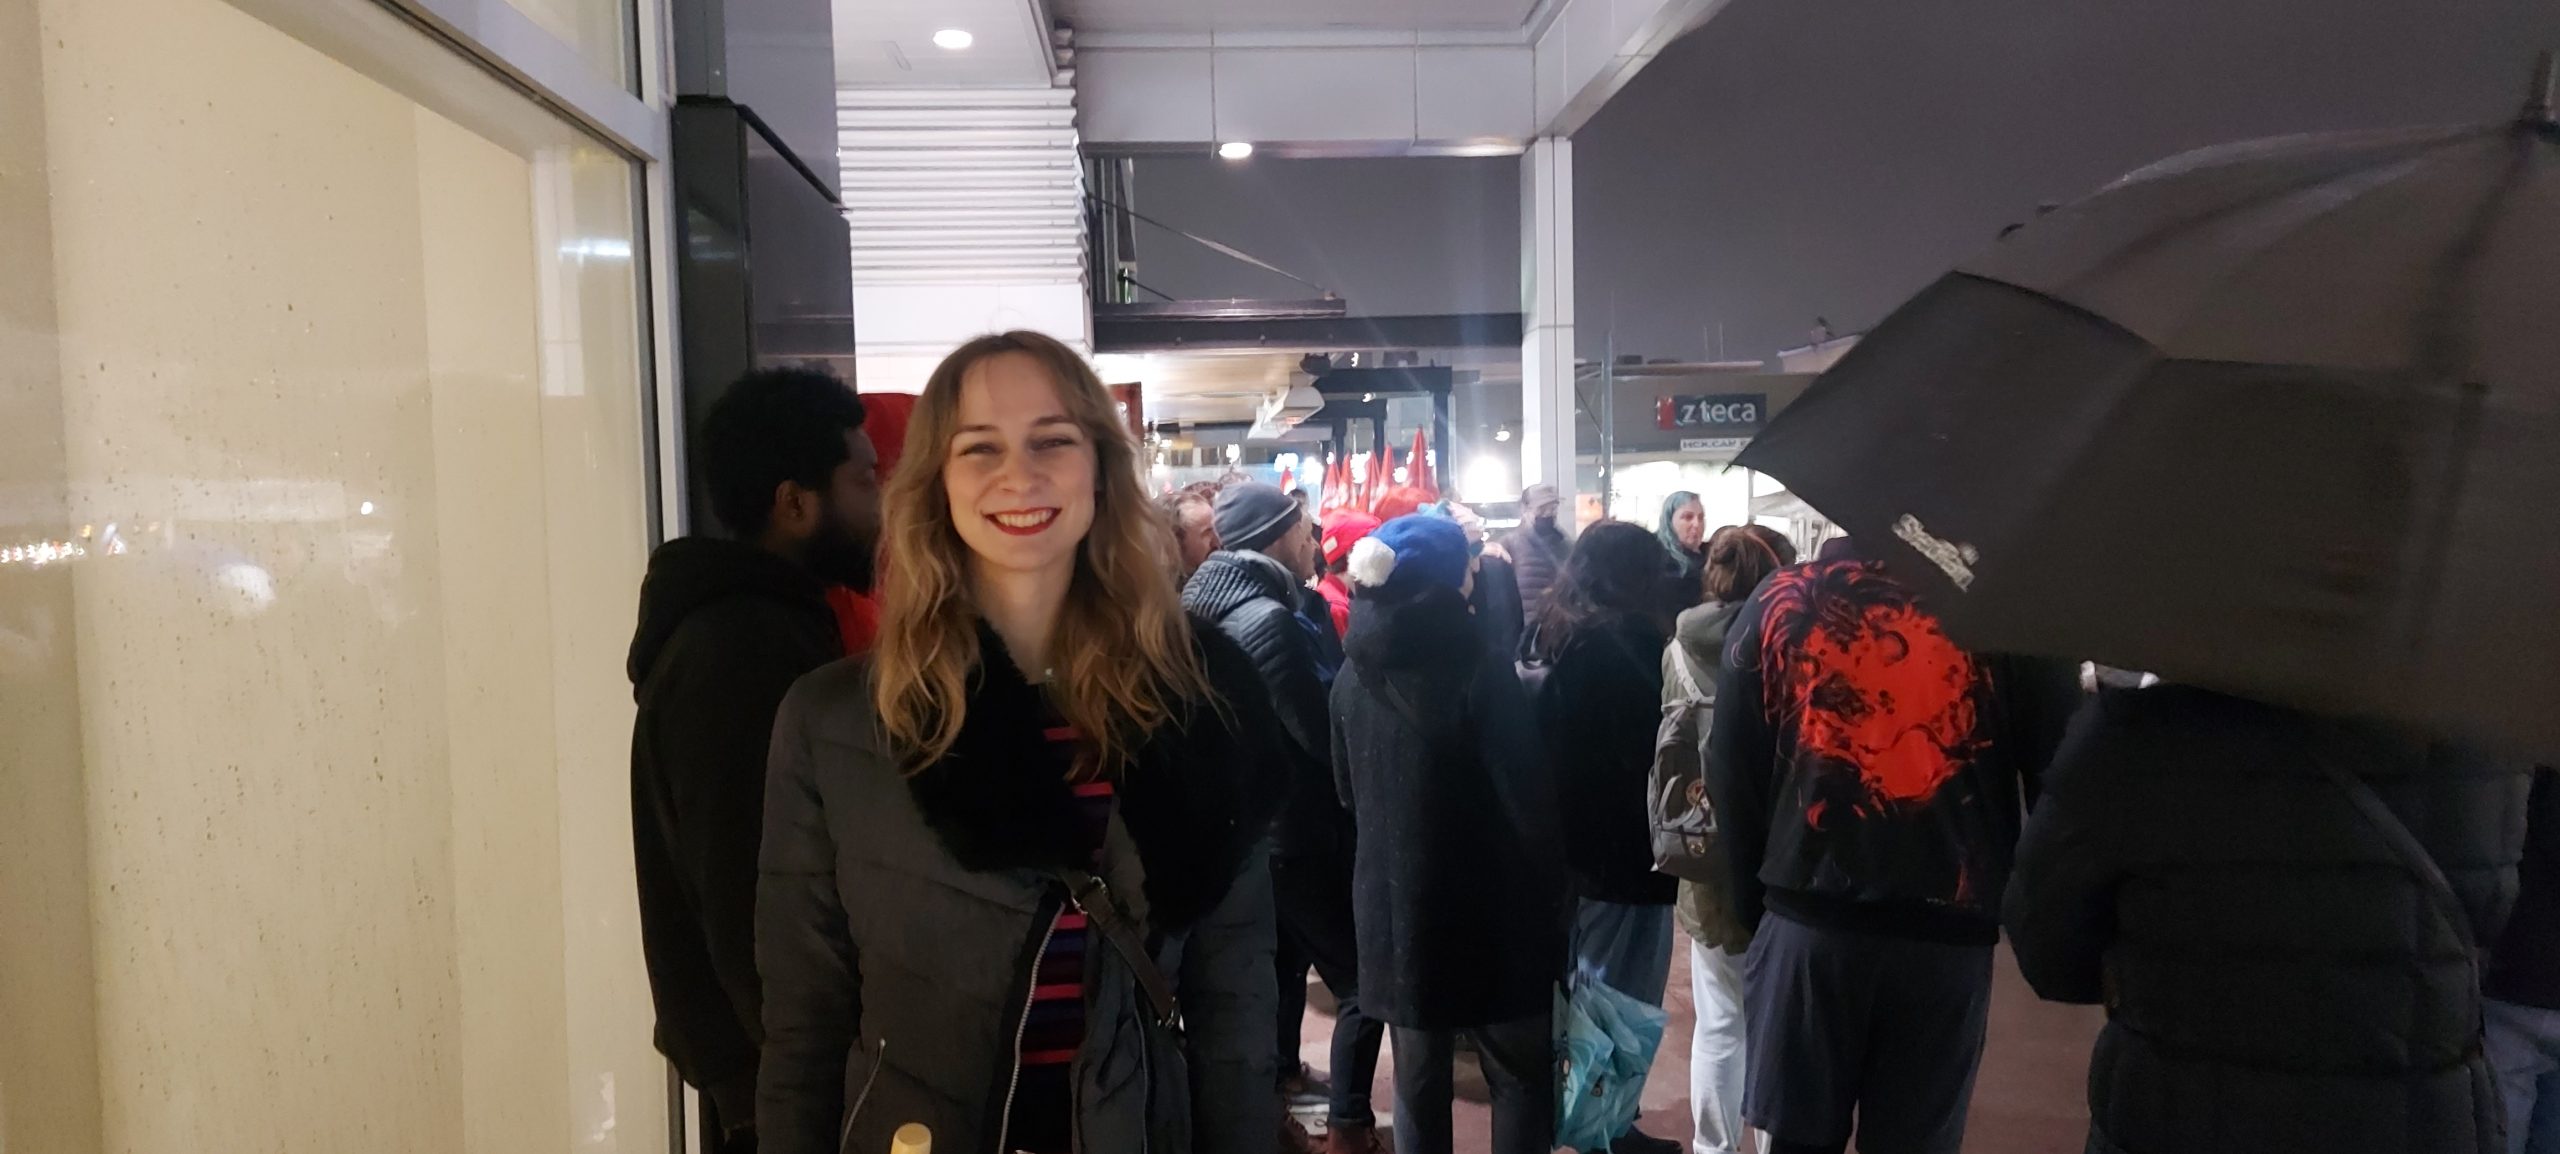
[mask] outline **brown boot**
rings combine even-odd
[[[1374,1124],[1333,1121],[1329,1127],[1326,1142],[1326,1154],[1390,1154]]]

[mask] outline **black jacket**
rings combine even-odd
[[[866,660],[840,661],[799,683],[776,723],[756,928],[765,981],[765,1039],[757,1117],[764,1154],[882,1151],[905,1122],[929,1126],[937,1152],[998,1154],[1038,955],[1067,903],[1048,866],[1091,867],[1138,922],[1155,963],[1173,985],[1188,1035],[1163,1029],[1148,1011],[1131,968],[1099,933],[1089,933],[1084,975],[1086,1033],[1072,1070],[1077,1150],[1268,1154],[1279,1128],[1271,892],[1249,799],[1275,727],[1249,663],[1213,629],[1193,627],[1218,705],[1183,702],[1177,719],[1147,737],[1115,781],[1118,796],[1099,864],[1079,835],[1075,799],[1044,742],[1049,708],[987,631],[959,739],[943,760],[906,774],[880,734]]]
[[[2548,767],[2536,770],[2530,796],[2527,841],[2522,860],[2518,897],[2508,925],[2492,951],[2486,981],[2487,996],[2511,1003],[2560,1011],[2560,772]]]
[[[1823,560],[1779,570],[1754,592],[1729,630],[1709,751],[1707,783],[1733,864],[1735,912],[1755,931],[1765,907],[1776,907],[1801,922],[1909,938],[1985,946],[1997,942],[1999,900],[2010,871],[2024,802],[2079,698],[2074,671],[2062,663],[1971,654],[1952,642],[1909,590],[1877,564],[1833,548]]]
[[[1435,589],[1403,602],[1362,596],[1346,646],[1349,660],[1333,686],[1334,772],[1340,797],[1358,823],[1354,898],[1361,1009],[1375,1018],[1398,1026],[1435,1029],[1503,1023],[1546,1011],[1565,961],[1565,881],[1552,778],[1541,756],[1528,703],[1508,661],[1489,658],[1465,603],[1453,590]]]
[[[1536,707],[1560,790],[1568,853],[1581,896],[1607,902],[1668,906],[1676,899],[1676,878],[1654,871],[1647,799],[1649,778],[1661,717],[1663,633],[1644,617],[1624,613],[1583,627],[1548,656],[1549,670]]]
[[[1479,559],[1471,601],[1479,628],[1484,632],[1487,650],[1502,661],[1516,660],[1525,630],[1524,599],[1515,564],[1498,556],[1486,555]]]
[[[724,1120],[750,1118],[759,1040],[759,987],[753,949],[754,894],[768,747],[777,710],[795,680],[843,654],[840,633],[820,582],[803,568],[746,543],[689,537],[665,544],[651,559],[627,666],[639,701],[631,753],[634,848],[644,953],[657,1015],[656,1043],[686,1081],[715,1096]]]
[[[2527,784],[2526,771],[2376,727],[2333,722],[2191,688],[2168,687],[2106,694],[2075,722],[2026,829],[2005,912],[2024,977],[2047,999],[2107,1004],[2109,1020],[2090,1070],[2091,1150],[2112,1154],[2496,1154],[2497,1091],[2480,1051],[2481,1005],[2464,949],[2399,855],[2314,760],[2323,757],[2363,779],[2423,844],[2452,884],[2480,941],[2494,940],[2515,893]]]
[[[1500,542],[1516,570],[1516,583],[1521,597],[1524,623],[1536,615],[1549,588],[1554,584],[1571,552],[1572,542],[1561,529],[1550,526],[1542,530],[1536,524],[1525,522],[1504,536]]]
[[[1303,590],[1277,562],[1257,552],[1222,551],[1211,554],[1183,588],[1183,605],[1189,613],[1212,624],[1247,654],[1261,678],[1263,695],[1280,719],[1290,764],[1289,791],[1275,834],[1275,852],[1285,856],[1316,856],[1348,852],[1348,820],[1332,797],[1328,752],[1331,746],[1326,687],[1319,671],[1324,642],[1316,630],[1330,631],[1330,613],[1323,613],[1321,626],[1301,613]]]

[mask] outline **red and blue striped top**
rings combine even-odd
[[[1072,1154],[1073,1061],[1084,1037],[1086,960],[1093,941],[1085,914],[1068,907],[1057,916],[1046,946],[1035,965],[1033,988],[1021,1038],[1020,1069],[1007,1131],[1009,1147],[1026,1154]],[[1094,866],[1098,867],[1114,799],[1114,789],[1107,780],[1073,785],[1077,817]],[[1071,725],[1052,724],[1043,733],[1061,776],[1073,771],[1081,736]]]

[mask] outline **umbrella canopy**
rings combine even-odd
[[[2560,129],[2543,105],[2517,124],[2281,139],[2203,150],[2151,167],[2029,226],[1897,310],[1755,441],[1737,463],[1772,474],[1921,586],[1955,635],[1978,648],[2085,658],[2301,707],[2398,719],[2560,754],[2560,321]]]

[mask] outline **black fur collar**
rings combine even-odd
[[[929,827],[962,865],[974,870],[1089,866],[1077,836],[1076,803],[1042,732],[1049,710],[1040,690],[1023,678],[993,631],[981,629],[981,666],[973,675],[964,725],[948,755],[909,778],[908,786]],[[1197,921],[1224,897],[1256,835],[1247,828],[1239,773],[1251,756],[1231,728],[1231,713],[1195,701],[1183,709],[1182,724],[1166,726],[1149,737],[1115,779],[1120,815],[1143,866],[1150,924],[1158,930],[1180,929]],[[1229,684],[1211,653],[1212,680],[1223,692]]]

